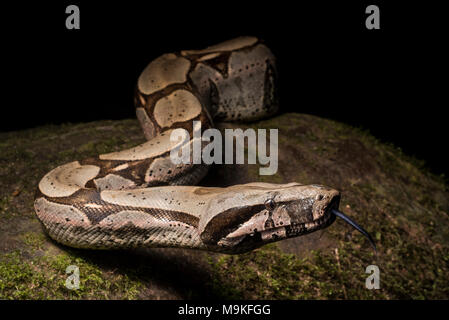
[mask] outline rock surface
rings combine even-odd
[[[381,143],[367,133],[333,121],[302,114],[284,114],[271,119],[249,124],[218,124],[220,128],[279,128],[279,170],[275,176],[258,176],[259,165],[227,165],[215,166],[201,184],[208,186],[224,186],[255,181],[282,183],[295,181],[307,184],[324,184],[340,190],[342,194],[341,209],[367,229],[376,239],[379,251],[376,257],[363,237],[341,221],[337,221],[327,229],[305,236],[279,242],[242,255],[232,256],[182,249],[142,249],[130,251],[95,251],[71,249],[57,244],[45,236],[34,214],[32,204],[35,189],[42,175],[58,165],[102,153],[120,150],[145,141],[136,120],[106,121],[72,125],[48,126],[18,132],[0,133],[0,298],[45,299],[74,298],[97,299],[179,299],[183,298],[322,299],[393,299],[414,298],[449,299],[446,276],[449,271],[449,191],[443,181],[429,173],[415,160],[404,155],[396,148]],[[375,263],[380,269],[381,288],[376,290],[365,289],[365,267]],[[65,272],[68,265],[77,265],[80,271],[80,289],[68,290],[64,284],[68,276]]]

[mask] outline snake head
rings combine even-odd
[[[340,193],[336,190],[317,185],[302,185],[295,183],[279,184],[254,183],[231,187],[226,194],[221,194],[211,201],[209,209],[210,215],[200,220],[199,229],[202,241],[209,246],[215,246],[218,251],[243,252],[251,250],[268,243],[302,235],[327,227],[335,221],[335,216],[332,212],[333,208],[337,211],[340,199]]]

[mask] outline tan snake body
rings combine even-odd
[[[148,141],[134,148],[70,163],[57,167],[44,176],[40,182],[34,203],[36,214],[51,238],[68,246],[95,249],[147,247],[183,247],[229,253],[245,252],[271,242],[302,235],[329,226],[335,218],[331,211],[338,208],[340,194],[337,190],[317,185],[252,183],[224,188],[211,188],[195,186],[207,172],[208,166],[201,164],[174,164],[170,158],[170,151],[180,145],[170,140],[170,133],[177,128],[184,128],[192,135],[194,121],[200,121],[203,130],[213,127],[212,118],[226,121],[239,120],[254,120],[274,114],[278,108],[276,89],[276,65],[274,56],[265,44],[253,37],[241,37],[201,50],[187,50],[163,55],[151,62],[138,78],[135,97],[136,113]]]

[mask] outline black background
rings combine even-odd
[[[273,300],[203,301],[148,300],[144,301],[104,300],[58,300],[54,301],[6,300],[0,302],[0,307],[4,310],[9,311],[18,317],[34,314],[47,314],[51,312],[62,314],[69,312],[74,318],[85,318],[87,313],[95,318],[108,319],[124,319],[129,318],[130,314],[149,315],[163,315],[163,319],[216,319],[220,318],[235,319],[283,319],[304,317],[311,318],[318,316],[333,319],[343,318],[347,320],[358,319],[362,316],[366,320],[386,318],[391,317],[405,319],[416,317],[421,318],[428,316],[428,310],[432,310],[436,314],[443,314],[447,308],[448,304],[447,300],[443,301],[427,300],[396,300],[392,301],[366,300],[357,301],[353,300]],[[257,315],[253,314],[213,316],[208,317],[196,315],[187,316],[178,314],[179,308],[183,308],[187,303],[189,307],[212,307],[219,310],[224,305],[270,305],[270,315]]]
[[[447,118],[444,112],[447,107],[448,70],[447,65],[448,52],[445,47],[448,37],[444,28],[443,9],[428,2],[392,1],[271,1],[235,1],[182,2],[130,1],[113,2],[99,1],[62,1],[51,3],[17,3],[2,10],[2,23],[3,79],[7,84],[2,95],[12,97],[2,104],[0,131],[18,130],[50,123],[83,122],[101,119],[118,119],[134,117],[133,96],[136,81],[140,73],[150,61],[163,53],[186,49],[198,49],[239,35],[253,35],[263,38],[277,56],[280,70],[281,111],[308,113],[341,121],[370,130],[376,137],[400,147],[407,153],[425,160],[434,172],[449,174],[445,153],[447,146]],[[70,4],[78,4],[81,14],[81,30],[67,30],[65,26],[65,7]],[[381,30],[366,30],[365,25],[365,7],[374,3],[380,7]]]

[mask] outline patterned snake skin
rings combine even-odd
[[[193,121],[200,121],[202,130],[214,127],[211,119],[224,121],[241,120],[248,121],[270,116],[277,111],[275,57],[266,45],[255,37],[241,37],[201,50],[189,50],[161,55],[147,66],[138,79],[135,96],[136,113],[148,141],[136,147],[62,165],[47,173],[39,183],[34,205],[37,216],[52,239],[69,246],[96,249],[145,247],[183,247],[229,253],[241,253],[261,246],[267,243],[301,235],[327,227],[336,219],[332,212],[338,209],[340,195],[338,191],[318,185],[252,183],[224,188],[213,188],[194,186],[207,174],[208,166],[203,164],[174,164],[170,158],[170,151],[179,146],[179,142],[170,141],[170,133],[177,128],[184,128],[193,136]]]

